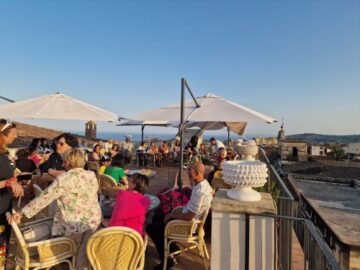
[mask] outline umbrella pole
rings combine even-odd
[[[141,130],[141,144],[144,140],[144,129],[145,125],[142,125]]]
[[[228,134],[228,148],[230,148],[230,128],[227,128]]]
[[[184,147],[183,134],[184,128],[183,130],[184,118],[184,106],[185,86],[185,80],[183,77],[181,80],[181,102],[180,121],[179,129],[180,143],[180,160],[178,180],[178,185],[181,192],[183,184],[182,180],[182,176],[183,160],[183,151]]]

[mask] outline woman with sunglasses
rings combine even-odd
[[[40,168],[42,173],[46,172],[55,177],[64,173],[65,169],[63,165],[63,161],[61,155],[63,154],[70,149],[79,147],[79,143],[76,137],[73,135],[69,133],[63,133],[54,139],[55,141],[56,147],[56,151],[50,155],[49,159],[44,163],[40,166]]]
[[[3,254],[6,252],[5,247],[10,237],[11,229],[6,220],[5,212],[11,212],[12,204],[12,197],[18,197],[23,196],[23,190],[20,184],[16,182],[15,173],[15,166],[12,160],[10,160],[9,155],[7,148],[7,145],[11,144],[17,137],[16,129],[16,125],[4,119],[0,119],[0,248]],[[0,268],[2,267],[1,262],[3,258],[0,258]],[[4,239],[6,243],[1,243]]]

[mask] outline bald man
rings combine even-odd
[[[202,163],[198,161],[192,164],[188,169],[188,173],[190,180],[193,185],[191,196],[189,201],[185,207],[177,211],[173,211],[164,217],[164,223],[152,224],[148,225],[147,231],[149,235],[153,241],[158,251],[159,255],[161,259],[161,263],[153,269],[162,269],[164,257],[164,232],[166,224],[169,220],[174,219],[189,221],[193,219],[200,219],[203,215],[210,207],[213,196],[213,191],[210,185],[206,179],[204,179],[205,167]],[[169,269],[173,265],[173,261],[169,261],[167,265]]]

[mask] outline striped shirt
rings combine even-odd
[[[199,183],[193,187],[190,199],[186,206],[183,209],[183,213],[188,213],[189,211],[195,214],[195,218],[200,219],[205,212],[210,208],[212,199],[213,199],[213,190],[208,181],[204,180]]]

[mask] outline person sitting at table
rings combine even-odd
[[[102,216],[100,206],[98,202],[98,181],[93,171],[83,170],[85,162],[85,156],[81,150],[77,148],[73,148],[64,154],[64,165],[66,172],[56,178],[49,187],[42,192],[39,197],[32,200],[17,213],[9,219],[19,223],[23,214],[29,219],[56,200],[58,207],[56,207],[53,225],[51,234],[53,237],[68,236],[75,240],[77,250],[76,263],[76,269],[90,269],[86,254],[86,244],[88,239],[98,228],[100,224]]]
[[[37,168],[37,167],[34,161],[30,159],[29,158],[29,151],[25,148],[21,149],[20,149],[16,152],[16,156],[17,158],[15,162],[16,168],[17,168],[22,172],[26,172],[33,173]]]
[[[127,177],[123,168],[123,156],[119,154],[118,154],[113,157],[112,158],[111,165],[106,168],[104,174],[110,176],[117,182],[115,183],[127,186],[128,186],[128,182]]]
[[[144,175],[136,173],[129,177],[129,186],[127,190],[119,190],[117,194],[116,200],[113,212],[108,227],[117,226],[123,226],[131,228],[135,230],[144,236],[144,226],[146,219],[146,215],[151,203],[150,199],[143,194],[147,191],[149,183],[149,179]]]
[[[174,158],[177,158],[179,156],[181,144],[180,146],[180,137],[176,136],[178,137],[175,137],[175,141],[173,147],[172,146],[172,151]]]
[[[114,156],[119,153],[119,151],[120,149],[118,144],[113,144],[113,147],[112,145],[111,149],[109,153],[109,156],[113,157]]]
[[[199,151],[198,149],[199,154],[203,157],[207,157],[208,155],[206,147],[204,143],[201,143],[199,147]]]
[[[216,154],[219,150],[221,148],[225,148],[225,146],[221,141],[216,139],[213,137],[211,138],[210,139],[210,145],[212,149],[212,154]]]
[[[125,141],[122,143],[121,152],[124,157],[124,159],[126,163],[130,163],[131,161],[131,154],[134,147],[133,143],[132,142],[132,136],[130,135],[126,135],[125,137]]]
[[[153,223],[147,226],[147,232],[154,243],[159,255],[162,263],[155,267],[154,269],[163,269],[164,255],[164,234],[166,223],[172,219],[182,220],[186,221],[190,221],[193,219],[200,219],[202,216],[210,207],[213,196],[213,191],[208,181],[204,177],[205,171],[205,167],[200,161],[196,161],[189,167],[188,172],[189,178],[191,182],[194,185],[192,191],[190,199],[184,208],[178,209],[167,214],[164,219],[163,222]],[[169,261],[167,265],[169,268],[173,265],[173,261]]]
[[[155,162],[156,166],[161,167],[161,152],[160,154],[158,146],[154,143],[156,142],[151,142],[150,147],[150,151],[151,153],[154,157]]]
[[[137,155],[139,163],[139,166],[146,166],[148,165],[147,152],[148,148],[145,142],[143,140],[137,150]]]
[[[92,152],[88,154],[88,161],[100,162],[101,156],[100,151],[101,149],[99,144],[95,144],[93,148],[93,151]]]
[[[105,173],[106,168],[110,166],[111,162],[111,157],[107,155],[103,155],[105,156],[102,156],[100,163],[101,162],[100,168],[99,166],[98,174],[101,175]]]
[[[46,154],[51,153],[53,152],[49,144],[49,143],[48,139],[43,137],[43,138],[40,139],[40,144],[39,151],[37,151],[41,154]]]
[[[169,153],[169,147],[167,141],[163,141],[159,149],[159,150],[163,157],[167,157]]]
[[[50,155],[49,159],[40,166],[40,169],[42,173],[48,173],[53,176],[57,176],[65,172],[65,169],[63,165],[63,161],[61,155],[65,153],[67,151],[73,149],[71,148],[76,148],[79,146],[77,138],[73,135],[69,133],[63,133],[54,139],[55,141],[56,147],[56,151]]]

